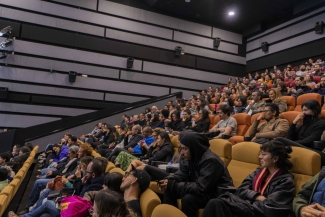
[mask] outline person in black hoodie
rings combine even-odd
[[[167,119],[164,121],[168,123],[167,127],[168,126],[171,132],[176,131],[180,131],[180,127],[182,119],[181,121],[180,116],[180,112],[176,111],[174,111],[171,115],[171,120]]]
[[[199,112],[199,121],[193,124],[192,125],[191,131],[192,130],[199,133],[203,133],[208,131],[210,124],[209,115],[209,111],[205,109],[201,109]]]
[[[314,141],[320,141],[323,132],[325,128],[325,121],[319,118],[319,115],[321,111],[320,105],[318,101],[312,99],[307,101],[302,104],[302,113],[297,116],[290,127],[287,134],[287,138],[283,138],[279,137],[274,139],[285,144],[292,146],[297,146],[310,149],[320,154],[322,161],[322,165],[325,165],[325,155],[323,152],[312,149]],[[303,123],[297,126],[297,123],[303,119]]]
[[[189,133],[181,138],[180,142],[181,156],[187,160],[181,161],[179,169],[175,174],[168,176],[163,180],[159,181],[160,188],[165,189],[163,203],[173,205],[177,207],[177,199],[181,198],[182,202],[182,210],[186,216],[191,217],[197,216],[197,209],[205,207],[209,200],[218,196],[218,186],[233,186],[232,180],[225,164],[220,158],[209,149],[210,144],[208,139],[205,134]]]
[[[221,195],[216,199],[210,200],[206,206],[203,213],[202,217],[229,217],[248,216],[263,217],[265,208],[266,205],[278,208],[292,209],[292,201],[295,195],[295,184],[293,179],[294,177],[289,171],[293,165],[289,160],[290,156],[287,154],[293,152],[290,146],[285,147],[281,142],[272,141],[262,145],[260,148],[261,152],[259,156],[261,167],[256,169],[256,170],[245,178],[234,194],[227,192]]]

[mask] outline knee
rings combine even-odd
[[[186,205],[188,204],[192,205],[195,204],[196,198],[197,196],[191,194],[187,194],[183,196],[181,200],[182,201],[182,205]]]

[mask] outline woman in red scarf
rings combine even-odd
[[[285,147],[281,142],[272,141],[262,145],[259,157],[260,159],[261,167],[248,176],[238,188],[234,194],[228,192],[221,195],[216,199],[210,200],[206,206],[203,213],[203,217],[264,217],[264,210],[265,204],[272,207],[292,209],[292,201],[295,195],[295,185],[293,180],[293,176],[289,171],[293,165],[288,159],[290,158],[289,153],[293,152],[290,146]]]

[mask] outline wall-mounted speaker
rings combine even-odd
[[[73,71],[69,71],[69,82],[75,82],[76,80],[77,72]]]
[[[322,21],[318,22],[316,22],[315,25],[315,33],[318,34],[322,34],[324,29],[324,22]]]
[[[217,48],[218,48],[220,44],[221,38],[216,37],[215,39],[214,37],[214,47]]]
[[[133,66],[134,58],[132,57],[127,57],[127,66],[125,67],[130,68],[134,67]]]
[[[263,42],[262,41],[261,46],[263,52],[267,52],[268,50],[269,45],[268,44],[267,42]]]
[[[7,99],[8,93],[8,87],[0,87],[0,99]]]

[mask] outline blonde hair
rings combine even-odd
[[[286,102],[285,101],[279,89],[277,88],[271,88],[269,92],[272,91],[274,91],[275,95],[275,100],[274,98],[273,103],[278,103],[282,101]]]

